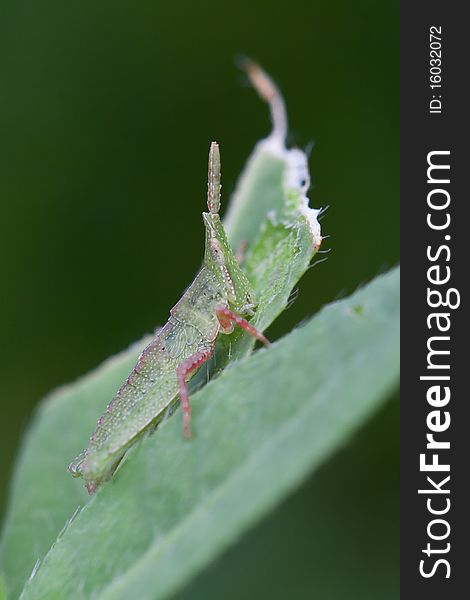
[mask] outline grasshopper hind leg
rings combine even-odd
[[[177,369],[177,377],[182,414],[183,414],[183,435],[187,438],[192,438],[191,425],[191,406],[189,400],[189,395],[187,381],[188,376],[211,358],[214,352],[214,345],[213,345],[195,353],[180,364]],[[224,333],[231,333],[235,324],[267,346],[271,345],[269,340],[258,330],[244,318],[225,307],[220,307],[216,309],[216,316]]]
[[[183,435],[187,438],[192,438],[191,425],[191,406],[189,400],[188,386],[186,380],[191,373],[197,369],[211,357],[214,351],[214,345],[198,352],[191,356],[178,366],[177,371],[177,376],[182,413],[183,415]]]

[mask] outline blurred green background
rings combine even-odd
[[[268,1],[159,3],[141,0],[66,3],[57,1],[3,0],[0,4],[0,248],[1,289],[0,512],[4,509],[13,459],[36,402],[52,388],[72,380],[165,321],[169,310],[196,272],[202,258],[207,149],[212,138],[221,144],[223,167],[223,198],[226,202],[253,144],[269,132],[268,112],[234,64],[240,54],[256,58],[278,82],[287,100],[292,143],[304,147],[313,140],[311,205],[332,205],[322,222],[324,232],[333,234],[324,246],[332,248],[328,261],[309,271],[301,282],[299,298],[269,332],[273,340],[332,300],[346,294],[399,260],[399,217],[398,2],[299,0],[277,5]],[[398,596],[398,403],[393,402],[337,457],[243,541],[199,578],[189,597],[218,597],[229,581],[235,597],[286,597],[283,589],[300,598],[309,598],[310,585],[320,586],[321,598],[345,598],[341,581],[334,579],[336,562],[340,571],[351,561],[348,598],[390,598]],[[316,513],[330,506],[330,516],[319,525]],[[332,580],[328,588],[321,588],[326,569]]]

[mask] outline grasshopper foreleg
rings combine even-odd
[[[177,371],[177,376],[181,406],[183,417],[183,434],[186,438],[190,438],[192,436],[191,427],[191,408],[186,380],[186,379],[190,373],[198,368],[212,356],[214,350],[213,346],[198,352],[191,356],[178,366]]]
[[[269,340],[259,331],[245,319],[225,307],[220,307],[216,309],[216,314],[222,329],[226,333],[231,333],[233,330],[233,324],[237,325],[247,332],[250,335],[254,337],[267,346],[271,346]]]
[[[191,426],[191,406],[189,400],[188,386],[186,382],[187,376],[197,369],[211,357],[214,351],[214,345],[198,352],[191,356],[180,364],[177,369],[177,376],[183,421],[183,435],[187,438],[192,437]],[[222,331],[229,333],[233,330],[234,324],[238,325],[248,333],[266,345],[270,345],[269,340],[245,319],[225,307],[220,307],[216,309],[216,315],[219,321]]]

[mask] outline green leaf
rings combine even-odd
[[[18,465],[0,563],[12,598],[17,596],[38,558],[41,563],[23,591],[22,599],[46,598],[167,598],[267,512],[327,458],[385,400],[398,379],[399,270],[380,277],[349,298],[328,306],[309,322],[270,347],[235,363],[193,397],[195,438],[189,443],[182,439],[180,418],[166,419],[156,434],[147,438],[129,455],[111,482],[104,486],[76,515],[47,550],[78,505],[86,502],[80,483],[71,479],[65,472],[66,460],[79,449],[97,419],[100,403],[118,385],[135,359],[135,349],[120,355],[74,385],[58,392],[43,405],[29,434]]]
[[[37,560],[42,558],[79,505],[84,505],[88,500],[88,495],[80,483],[72,479],[66,468],[68,462],[81,448],[95,425],[101,411],[115,392],[117,386],[129,373],[141,349],[142,341],[127,351],[107,361],[97,369],[71,385],[56,390],[41,403],[29,430],[26,435],[16,465],[11,495],[0,548],[0,570],[5,574],[5,584],[10,598],[17,598],[25,581],[30,575]]]

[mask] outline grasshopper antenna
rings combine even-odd
[[[284,145],[286,139],[288,128],[286,108],[284,100],[279,90],[273,81],[259,65],[248,57],[242,61],[241,65],[247,74],[251,83],[261,98],[269,104],[271,113],[271,117],[273,125],[272,136],[278,139]]]
[[[220,195],[221,183],[220,185],[221,174],[220,155],[218,143],[213,141],[211,144],[210,148],[208,164],[208,186],[207,203],[210,214],[218,214],[220,207]]]

